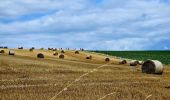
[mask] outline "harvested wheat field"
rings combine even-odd
[[[135,67],[129,65],[130,60],[127,59],[128,63],[126,64],[119,64],[119,59],[115,57],[111,58],[107,63],[105,60],[106,56],[96,53],[92,53],[84,51],[79,51],[79,54],[75,54],[76,51],[66,50],[64,54],[64,59],[59,59],[59,57],[53,55],[54,51],[44,50],[35,50],[31,52],[29,50],[25,50],[13,49],[15,52],[15,56],[8,55],[8,49],[4,49],[6,54],[0,54],[0,100],[146,100],[170,100],[170,65],[164,65],[164,71],[162,75],[148,74],[142,73],[140,64]],[[44,54],[44,58],[42,59],[37,58],[38,53]],[[86,59],[86,55],[92,55],[93,59]]]

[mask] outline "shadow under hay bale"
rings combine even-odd
[[[0,50],[0,53],[3,54],[6,52],[4,50]]]
[[[92,56],[91,55],[87,55],[86,59],[92,59]]]
[[[15,51],[11,50],[9,51],[9,55],[15,55]]]
[[[125,60],[121,60],[120,59],[119,64],[127,64],[127,61]]]
[[[75,54],[79,54],[79,51],[75,51]]]
[[[105,58],[105,61],[108,62],[111,60],[109,58]]]
[[[64,57],[64,54],[60,54],[59,57],[60,59],[64,59],[65,55]]]
[[[37,56],[37,58],[44,58],[44,55],[42,53],[38,53]]]
[[[61,50],[61,53],[65,53],[65,51],[63,50]]]
[[[148,60],[144,62],[142,66],[142,73],[153,74],[157,74],[162,75],[163,71],[163,65],[160,61],[156,60]]]
[[[137,66],[139,63],[140,62],[136,60],[132,60],[130,63],[130,66]]]
[[[59,54],[56,52],[54,52],[53,55],[56,56]]]

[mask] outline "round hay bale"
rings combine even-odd
[[[42,53],[38,53],[37,56],[37,58],[44,58],[44,55]]]
[[[79,51],[75,51],[75,54],[79,54]]]
[[[60,59],[64,59],[64,54],[60,54],[59,57]]]
[[[160,61],[156,60],[148,60],[144,62],[142,66],[142,73],[153,74],[162,74],[163,72],[163,65]]]
[[[48,48],[48,50],[52,50],[52,48]]]
[[[5,49],[8,49],[8,47],[6,46],[2,47]]]
[[[61,53],[65,53],[65,51],[63,50],[61,50]]]
[[[105,58],[105,61],[108,62],[110,61],[110,58]]]
[[[0,50],[0,53],[3,54],[6,52],[4,50]]]
[[[54,52],[53,55],[56,56],[59,54],[56,52]]]
[[[18,49],[23,49],[23,47],[18,47]]]
[[[35,49],[33,47],[29,49],[29,51],[33,51]]]
[[[86,58],[87,59],[92,59],[92,56],[91,55],[87,55]]]
[[[119,63],[120,64],[126,64],[127,62],[127,61],[123,59],[124,60],[120,60]]]
[[[139,63],[140,62],[136,60],[132,60],[130,63],[130,66],[137,66]]]
[[[51,50],[56,51],[57,51],[57,48],[54,48]]]
[[[9,55],[15,55],[15,51],[11,50],[9,50]]]
[[[143,61],[139,61],[139,65],[142,65],[144,62]]]

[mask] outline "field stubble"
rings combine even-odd
[[[95,64],[65,61],[52,60],[48,59],[34,59],[27,57],[21,57],[1,56],[0,59],[0,99],[3,100],[49,100],[64,88],[74,81],[82,75],[95,69],[103,64]],[[169,87],[170,83],[170,68],[165,65],[165,70],[163,75],[156,75],[142,74],[139,65],[136,69],[132,69],[129,65],[119,65],[109,64],[81,78],[81,80],[76,82],[70,86],[69,86],[67,90],[62,92],[61,94],[56,97],[56,100],[96,100],[108,94],[113,93],[105,97],[104,99],[111,100],[143,100],[148,97],[149,100],[168,100],[170,97],[170,89],[165,87]]]

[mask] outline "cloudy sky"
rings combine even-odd
[[[12,47],[22,46],[27,47],[61,47],[78,48],[82,47],[87,49],[114,50],[170,50],[170,0],[0,0],[0,45]]]

